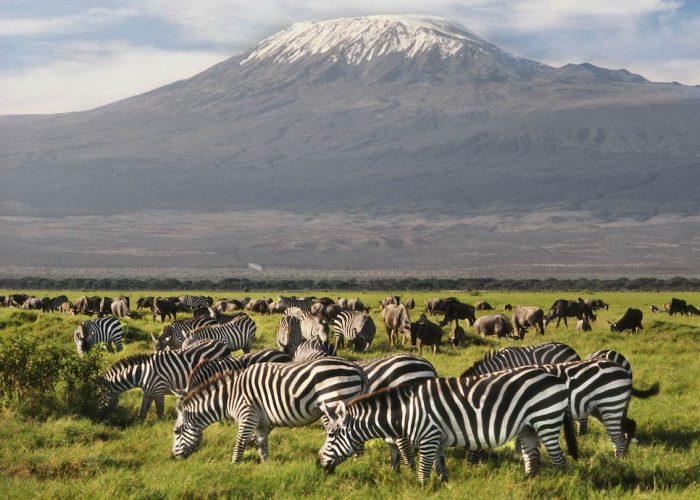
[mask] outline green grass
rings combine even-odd
[[[8,409],[0,413],[0,498],[55,497],[241,497],[250,498],[288,497],[418,498],[430,495],[439,498],[591,498],[636,496],[700,498],[700,404],[698,400],[700,317],[677,317],[648,313],[651,303],[661,307],[674,293],[603,293],[599,294],[490,292],[475,294],[449,291],[438,293],[401,293],[415,298],[419,308],[411,314],[415,320],[426,297],[455,295],[464,301],[488,300],[499,312],[505,303],[548,307],[555,299],[598,296],[611,304],[610,311],[600,311],[592,332],[576,333],[571,322],[568,328],[549,326],[544,337],[526,334],[525,345],[558,340],[569,344],[583,356],[602,347],[618,350],[631,361],[637,387],[644,388],[658,380],[661,384],[661,395],[645,400],[632,400],[629,415],[638,422],[638,445],[632,445],[628,456],[620,460],[613,457],[611,444],[598,421],[591,422],[591,434],[579,440],[581,459],[577,462],[568,461],[565,472],[552,469],[547,459],[538,478],[525,479],[522,463],[510,445],[491,451],[485,463],[468,467],[463,450],[448,449],[449,484],[440,484],[435,480],[421,489],[415,473],[403,469],[396,475],[388,467],[388,448],[380,441],[368,443],[366,456],[343,463],[331,477],[316,470],[315,457],[324,437],[320,424],[298,429],[275,429],[270,436],[270,461],[261,464],[254,449],[247,450],[242,464],[231,464],[236,424],[215,424],[206,430],[202,447],[185,461],[170,460],[175,397],[166,398],[166,419],[158,422],[153,409],[143,424],[135,422],[142,394],[137,390],[124,394],[111,424],[74,417],[58,417],[43,421],[20,418]],[[38,336],[72,348],[72,330],[83,318],[0,308],[0,336]],[[455,350],[448,346],[440,354],[424,353],[442,375],[455,376],[490,349],[519,344],[515,341],[488,339],[485,344]],[[162,326],[148,317],[124,321],[130,340],[122,353],[106,354],[110,363],[124,356],[153,349],[149,334],[158,334]],[[314,292],[314,296],[357,296],[372,307],[378,332],[371,354],[353,355],[341,352],[351,358],[367,358],[390,353],[376,304],[387,293],[362,293]],[[644,310],[643,333],[632,335],[609,332],[606,320],[615,321],[630,305]],[[278,316],[253,315],[258,327],[257,348],[274,346]],[[700,293],[676,293],[695,305],[700,304]],[[132,301],[150,292],[130,293]],[[73,300],[83,293],[66,293]],[[35,291],[36,296],[57,294]],[[116,297],[117,292],[96,293]],[[229,292],[228,297],[243,295]]]

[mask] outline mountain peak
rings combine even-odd
[[[302,22],[296,23],[264,40],[254,48],[240,64],[244,64],[256,60],[270,60],[275,63],[290,63],[306,56],[328,54],[336,60],[342,60],[346,63],[356,65],[380,56],[401,52],[406,57],[413,57],[436,49],[443,59],[454,55],[467,44],[483,49],[495,47],[467,30],[459,24],[437,17],[413,16],[368,16],[366,17],[343,18],[314,22]]]

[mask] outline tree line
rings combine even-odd
[[[218,280],[203,279],[147,278],[142,279],[113,277],[97,278],[66,278],[62,279],[38,277],[0,278],[0,288],[14,290],[34,289],[53,290],[174,290],[255,291],[332,290],[355,291],[406,290],[428,291],[435,290],[499,290],[522,291],[578,291],[582,290],[601,291],[700,291],[700,278],[689,278],[678,276],[664,279],[651,277],[602,279],[594,278],[574,278],[508,279],[487,277],[483,278],[426,278],[410,277],[402,278],[336,279],[332,278],[312,279],[267,279],[225,278]]]

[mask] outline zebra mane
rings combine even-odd
[[[477,361],[470,367],[461,373],[460,378],[462,378],[477,375],[476,370],[478,368],[482,365],[486,363],[495,357],[496,357],[499,351],[492,350],[492,351],[486,353],[481,359]]]
[[[147,354],[143,353],[139,353],[128,356],[117,361],[109,368],[108,373],[117,370],[124,368],[129,368],[134,366],[142,362],[152,359],[154,355],[154,353]]]
[[[236,370],[227,370],[215,374],[193,388],[190,388],[188,392],[179,398],[183,404],[187,402],[196,396],[201,393],[220,380],[226,378],[231,379],[233,375],[240,373]]]
[[[370,393],[360,395],[350,400],[347,404],[348,406],[365,401],[386,395],[402,392],[407,392],[412,391],[414,387],[425,381],[425,379],[412,379],[397,386],[384,388],[375,391]]]

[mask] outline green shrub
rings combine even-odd
[[[104,368],[104,354],[106,350],[103,344],[98,344],[81,357],[76,352],[70,351],[64,355],[61,365],[61,378],[65,384],[63,388],[63,401],[66,406],[66,411],[92,417],[97,416],[97,405],[101,395],[101,386],[100,381]]]

